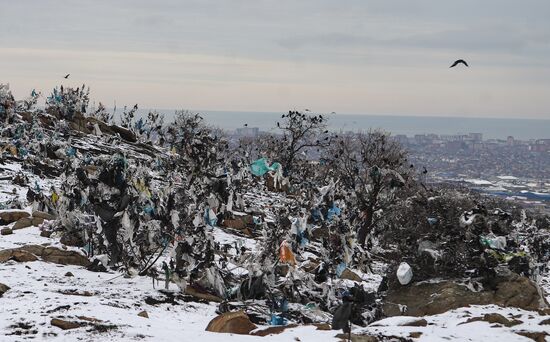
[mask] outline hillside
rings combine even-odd
[[[343,137],[326,129],[326,117],[289,111],[276,124],[282,134],[237,140],[209,127],[198,114],[179,112],[174,122],[166,123],[155,112],[140,120],[133,116],[137,108],[126,110],[118,123],[104,110],[86,114],[88,92],[83,88],[53,90],[45,110],[35,109],[36,97],[17,102],[5,87],[0,94],[0,329],[2,340],[98,341],[264,339],[287,341],[341,340],[350,326],[353,341],[438,341],[443,339],[499,341],[545,340],[550,328],[549,219],[508,203],[456,188],[428,187],[422,183],[422,171],[407,163],[407,152],[384,131]]]

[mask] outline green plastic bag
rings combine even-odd
[[[251,172],[256,176],[262,177],[264,174],[270,171],[275,171],[281,166],[278,162],[274,162],[271,166],[269,166],[266,159],[264,157],[253,162],[250,166]]]

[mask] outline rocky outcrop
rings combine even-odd
[[[483,305],[494,304],[506,307],[515,307],[527,310],[536,310],[548,305],[540,294],[536,285],[527,278],[512,273],[505,277],[500,278],[496,284],[496,288],[473,292],[466,287],[451,280],[436,282],[426,282],[418,283],[407,286],[392,286],[388,291],[383,306],[383,313],[387,316],[407,315],[412,316],[422,316],[439,314],[454,309],[471,305]]]
[[[44,261],[52,262],[58,264],[68,265],[87,266],[90,264],[90,261],[84,256],[75,251],[71,251],[63,250],[57,248],[51,247],[46,247],[41,255],[40,255]]]
[[[4,228],[0,230],[0,235],[9,235],[13,234],[13,233],[12,229],[8,228]]]
[[[52,215],[44,212],[36,211],[31,215],[29,212],[21,210],[7,210],[3,211],[0,211],[0,225],[7,225],[15,222],[12,228],[14,230],[26,228],[32,226],[37,226],[41,224],[46,220],[51,220],[56,218]]]
[[[44,218],[38,217],[24,217],[17,220],[17,222],[13,225],[12,229],[16,230],[25,228],[33,226],[37,226],[43,223],[44,222]]]
[[[19,262],[32,262],[38,260],[38,259],[35,255],[24,250],[15,250],[12,255],[11,259],[16,261]]]
[[[48,247],[37,245],[28,245],[23,247],[8,249],[0,251],[0,264],[9,260],[14,260],[19,262],[36,261],[39,257],[48,262],[52,262],[57,264],[68,265],[86,266],[90,265],[90,261],[83,255],[75,251],[65,250],[53,247]]]
[[[231,312],[222,314],[213,319],[207,326],[206,331],[221,333],[231,333],[235,334],[248,335],[253,330],[257,328],[250,320],[248,316],[242,311],[238,311],[236,312]]]
[[[31,215],[27,212],[22,210],[7,210],[3,211],[0,211],[0,225],[6,225],[17,221],[22,218],[28,217]]]
[[[50,214],[45,212],[39,211],[35,211],[32,213],[32,217],[37,218],[41,218],[45,220],[52,220],[56,219],[55,215]]]
[[[62,329],[63,330],[68,330],[78,328],[84,325],[82,323],[64,320],[62,319],[55,318],[51,320],[51,325]]]
[[[486,314],[482,317],[473,317],[468,319],[464,324],[474,322],[480,321],[484,321],[493,324],[499,324],[507,327],[511,327],[517,325],[522,324],[523,322],[519,320],[514,319],[510,320],[500,314],[496,313],[489,313],[491,314]]]
[[[547,341],[546,337],[548,336],[548,333],[544,332],[538,332],[524,331],[520,331],[515,333],[518,334],[518,335],[526,337],[536,342],[543,342]]]

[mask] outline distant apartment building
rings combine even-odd
[[[404,145],[408,144],[409,140],[407,136],[403,134],[397,134],[399,135],[395,135],[394,138],[395,140]]]
[[[529,150],[535,152],[550,152],[550,139],[538,139],[533,143],[529,145]]]
[[[468,138],[469,136],[469,139],[474,141],[477,142],[481,142],[483,139],[483,134],[481,133],[469,133]]]
[[[240,137],[255,137],[259,135],[259,128],[257,127],[244,127],[242,128],[238,128],[235,130],[235,134]]]
[[[424,144],[427,142],[428,138],[425,134],[417,134],[415,135],[414,136],[414,142],[417,144],[423,145]]]

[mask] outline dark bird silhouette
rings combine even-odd
[[[305,111],[307,112],[311,112],[309,111],[311,110],[306,108]]]
[[[71,74],[68,74],[63,77],[66,79],[68,79],[70,75]]]
[[[469,67],[469,66],[466,61],[465,61],[461,59],[457,60],[449,67],[452,68],[458,65],[459,64],[463,64],[467,67]]]
[[[246,123],[245,122],[244,127],[247,127],[249,125]]]
[[[426,168],[424,166],[423,168],[422,174],[423,172],[423,174],[427,174],[428,172]]]

